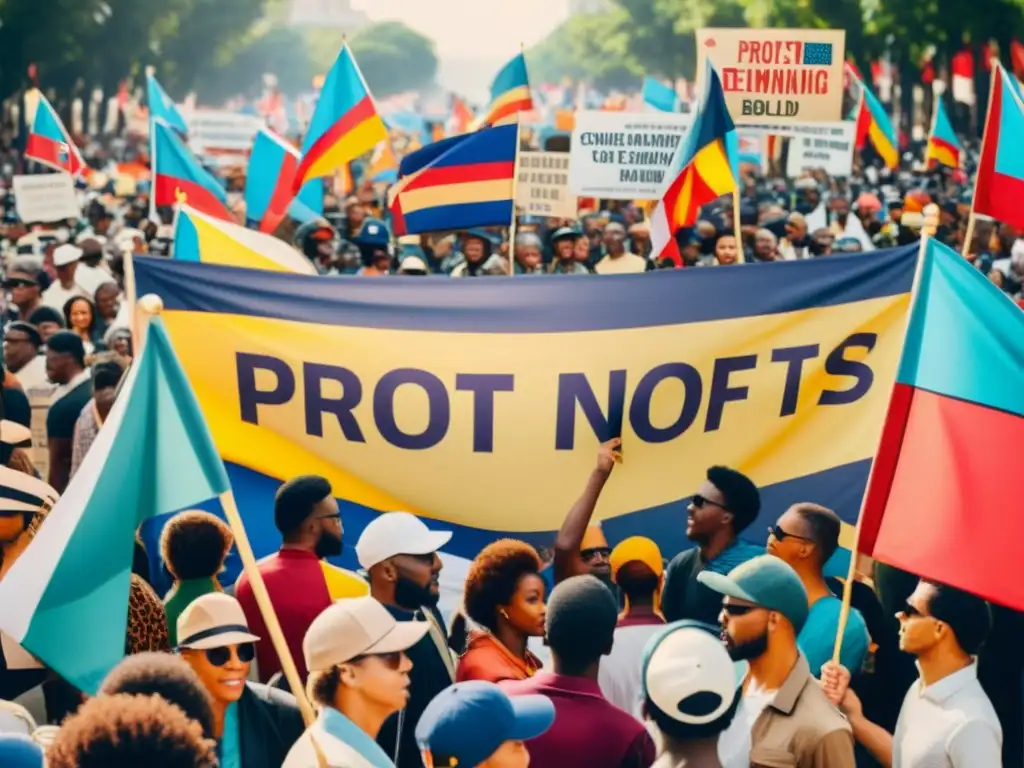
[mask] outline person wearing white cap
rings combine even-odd
[[[278,768],[303,730],[303,722],[295,700],[291,694],[256,683],[248,683],[247,679],[259,637],[249,631],[244,612],[236,599],[223,593],[210,593],[197,598],[179,615],[177,622],[177,651],[196,673],[213,700],[214,734],[221,768]]]
[[[42,293],[42,303],[62,313],[66,302],[75,297],[84,297],[88,294],[77,284],[75,279],[76,271],[83,253],[81,249],[71,244],[63,244],[53,251],[53,264],[58,278]]]
[[[409,701],[404,711],[386,721],[377,738],[378,742],[391,756],[398,768],[422,768],[415,736],[415,726],[426,705],[455,679],[455,662],[448,645],[444,622],[436,608],[440,593],[438,577],[443,566],[437,552],[451,539],[451,532],[434,531],[409,512],[389,512],[377,516],[363,531],[356,545],[356,552],[360,566],[368,572],[371,596],[378,600],[398,622],[426,621],[428,632],[407,652],[413,663]]]
[[[308,689],[310,698],[319,709],[318,719],[302,736],[288,754],[283,768],[311,768],[318,765],[339,765],[348,768],[392,768],[395,762],[376,740],[385,720],[406,708],[409,697],[410,671],[415,667],[406,652],[423,639],[430,626],[425,622],[399,622],[373,597],[358,597],[340,600],[324,610],[310,626],[303,641],[303,653],[309,672]]]

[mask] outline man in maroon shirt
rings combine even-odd
[[[276,493],[274,511],[275,523],[284,541],[279,552],[260,561],[259,569],[300,677],[305,681],[308,674],[302,649],[302,641],[310,624],[332,601],[320,559],[341,554],[343,530],[338,505],[333,496],[331,485],[325,478],[317,476],[299,476],[283,484]],[[249,626],[254,633],[263,638],[270,637],[248,579],[243,572],[236,583],[235,596],[243,608]],[[259,679],[264,683],[281,670],[281,663],[271,642],[265,639],[256,644]]]
[[[547,607],[546,632],[553,660],[553,672],[541,672],[527,680],[502,682],[502,687],[511,695],[542,694],[548,696],[554,704],[556,714],[554,724],[546,733],[527,743],[532,768],[564,768],[573,764],[590,768],[648,768],[655,760],[655,747],[646,729],[639,721],[604,698],[597,681],[601,657],[610,653],[619,612],[610,590],[594,576],[582,575],[569,578],[557,585],[551,594]]]

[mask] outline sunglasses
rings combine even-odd
[[[31,287],[39,285],[34,281],[26,279],[11,279],[3,282],[3,287],[7,289]]]
[[[779,542],[783,541],[787,538],[797,539],[811,543],[814,543],[812,539],[787,532],[778,525],[768,527],[769,533]]]
[[[369,658],[378,658],[384,666],[393,671],[397,671],[401,665],[403,652],[399,651],[377,654],[367,654],[358,656],[352,659],[348,662],[353,664],[360,663]]]
[[[906,602],[901,612],[908,619],[916,617],[927,618],[934,618],[923,613],[914,606],[908,602]]]
[[[722,609],[727,615],[735,617],[746,615],[754,611],[759,609],[759,606],[734,604],[728,603],[730,604],[723,604]]]
[[[243,643],[243,644],[206,649],[204,652],[206,657],[210,664],[216,667],[221,667],[228,663],[233,654],[237,657],[238,661],[244,663],[250,663],[255,657],[255,643]]]
[[[691,500],[691,505],[699,510],[707,505],[718,507],[729,512],[729,507],[710,500],[699,494],[694,494]]]
[[[601,557],[607,560],[610,556],[612,550],[608,547],[594,547],[592,548],[582,549],[580,552],[581,557],[586,563]]]

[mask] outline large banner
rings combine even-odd
[[[611,542],[638,532],[653,537],[668,555],[685,547],[685,506],[712,464],[727,464],[748,473],[762,489],[762,517],[745,535],[763,544],[766,528],[791,502],[812,501],[832,506],[851,524],[857,512],[900,356],[917,245],[849,257],[570,280],[548,277],[454,281],[330,279],[138,257],[135,270],[138,292],[163,297],[165,323],[225,461],[258,555],[280,545],[272,516],[273,493],[284,478],[313,473],[328,477],[341,500],[346,539],[351,544],[377,511],[405,509],[455,533],[449,550],[470,558],[486,543],[505,534],[549,546],[566,513],[583,489],[602,441],[621,434],[624,460],[604,490],[597,511]]]
[[[698,83],[704,83],[707,61],[718,71],[730,113],[735,123],[838,121],[842,119],[841,109],[844,86],[845,30],[805,29],[704,28],[696,31],[697,49]]]

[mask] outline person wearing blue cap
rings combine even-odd
[[[543,695],[526,695],[510,698],[496,684],[484,681],[469,681],[453,685],[440,693],[427,705],[416,727],[416,736],[426,768],[527,768],[531,759],[524,743],[546,732],[555,720],[555,709],[550,699]]]
[[[725,574],[703,571],[698,576],[699,582],[723,596],[720,618],[723,639],[732,659],[749,661],[750,670],[743,682],[743,698],[737,715],[724,739],[738,743],[749,740],[751,765],[778,765],[784,756],[803,768],[855,768],[854,750],[851,726],[835,708],[813,676],[806,658],[798,649],[797,636],[807,620],[809,607],[806,589],[793,568],[775,556],[765,554],[747,561]]]
[[[493,239],[489,233],[481,229],[471,229],[461,234],[461,250],[464,260],[453,268],[451,272],[451,277],[472,277],[485,274],[481,271],[491,255],[495,244]]]
[[[641,683],[644,715],[661,736],[659,755],[652,768],[676,768],[680,766],[699,766],[703,768],[748,768],[750,761],[749,748],[741,741],[728,741],[720,737],[733,721],[741,700],[742,683],[748,669],[746,662],[734,662],[720,641],[716,628],[699,622],[683,620],[664,627],[648,641],[641,658]]]
[[[6,768],[41,768],[45,765],[43,749],[27,736],[20,734],[0,734],[0,764]]]

